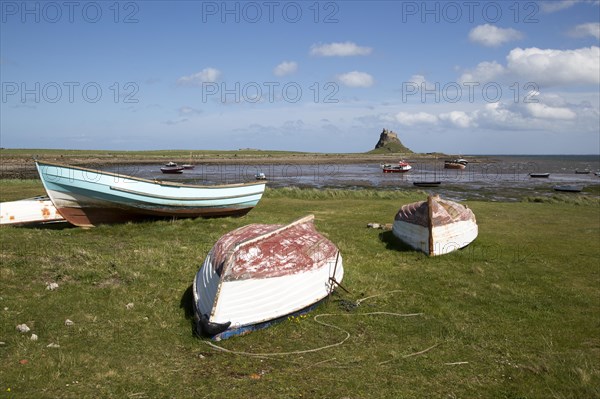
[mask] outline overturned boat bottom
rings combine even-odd
[[[219,341],[238,336],[246,335],[252,332],[262,330],[289,319],[289,318],[301,316],[310,312],[316,308],[328,298],[324,298],[302,309],[280,317],[266,321],[250,325],[240,326],[233,326],[229,323],[218,324],[209,322],[206,318],[199,314],[195,306],[195,330],[197,335],[201,337],[207,337],[214,341]]]

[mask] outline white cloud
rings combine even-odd
[[[559,1],[545,1],[539,2],[540,8],[544,13],[550,13],[558,11],[569,8],[576,4],[579,0],[563,0]]]
[[[490,47],[495,47],[511,41],[518,40],[523,37],[522,33],[512,28],[499,28],[493,25],[485,24],[476,27],[471,30],[469,34],[469,39],[473,42]]]
[[[372,52],[372,48],[368,47],[362,47],[352,42],[347,41],[342,43],[320,44],[313,44],[311,47],[310,54],[314,56],[363,56],[368,55]]]
[[[449,122],[453,126],[461,128],[466,128],[476,126],[473,116],[469,116],[468,114],[463,111],[453,111],[448,113],[443,113],[439,115],[440,120]]]
[[[198,115],[202,113],[202,110],[197,109],[187,106],[183,106],[178,109],[178,112],[180,117]]]
[[[186,86],[198,86],[205,82],[216,82],[219,78],[221,76],[221,72],[217,69],[211,67],[207,67],[202,70],[201,71],[191,75],[181,77],[177,81],[178,84]]]
[[[356,71],[352,71],[341,75],[337,75],[337,79],[343,84],[349,87],[371,87],[374,83],[374,79],[370,74],[363,72]]]
[[[507,57],[507,68],[518,77],[540,84],[552,86],[559,85],[600,84],[600,47],[593,47],[570,50],[562,50],[529,48],[525,49],[517,48],[512,50]]]
[[[539,86],[553,87],[552,86],[596,84],[600,84],[600,49],[598,46],[569,50],[565,50],[530,48],[516,48],[510,51],[506,57],[507,63],[505,67],[495,61],[479,63],[474,69],[466,70],[459,79],[460,82],[477,82],[482,84],[495,81],[502,81],[508,85],[518,81],[521,87],[528,82],[533,82]]]
[[[458,104],[447,106],[429,106],[409,112],[394,112],[392,108],[387,113],[379,116],[380,121],[387,123],[395,123],[420,129],[428,128],[434,131],[457,130],[488,129],[500,131],[506,130],[515,131],[549,131],[561,133],[568,131],[588,132],[597,131],[598,120],[600,113],[597,102],[593,105],[585,98],[579,99],[578,103],[571,102],[557,93],[548,93],[531,98],[530,102],[524,101],[499,101],[474,107],[470,104]],[[437,112],[429,112],[433,108]]]
[[[297,70],[298,66],[296,62],[292,61],[283,61],[283,62],[276,66],[273,71],[274,74],[279,77],[295,73]]]
[[[490,82],[502,76],[506,71],[504,67],[500,64],[495,61],[489,62],[485,61],[478,64],[474,70],[468,70],[459,78],[460,82]]]
[[[529,111],[530,115],[536,118],[545,119],[570,120],[576,118],[576,113],[570,109],[565,107],[553,107],[540,103],[525,103],[525,108]]]
[[[419,124],[436,124],[438,121],[438,117],[432,114],[424,112],[413,113],[399,112],[395,115],[395,120],[399,123],[406,126],[411,126]]]
[[[412,75],[408,82],[413,83],[419,86],[424,83],[428,83],[427,82],[424,76],[424,75],[414,74],[416,75]]]
[[[574,37],[582,37],[591,36],[596,38],[600,40],[600,23],[596,22],[586,23],[578,25],[569,32],[570,35]]]

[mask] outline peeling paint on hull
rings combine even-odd
[[[54,206],[48,197],[33,197],[35,198],[0,203],[0,225],[29,225],[59,222],[65,222],[65,220]]]
[[[212,248],[195,278],[193,287],[195,307],[198,319],[205,325],[220,325],[226,327],[212,338],[220,339],[235,335],[232,331],[247,332],[259,328],[258,326],[303,310],[315,304],[330,294],[343,277],[343,261],[336,246],[315,230],[312,215],[285,226],[257,224],[244,226],[221,237]]]
[[[478,228],[474,213],[465,206],[449,200],[442,199],[438,196],[429,196],[427,201],[420,201],[402,206],[395,218],[393,226],[393,234],[398,238],[413,248],[421,251],[431,256],[443,255],[464,247],[473,241],[478,236]]]

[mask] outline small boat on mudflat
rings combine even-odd
[[[417,187],[437,187],[441,185],[441,181],[415,181],[417,182],[413,182],[413,185]]]
[[[250,211],[260,200],[265,190],[266,182],[256,182],[222,185],[193,185],[146,179],[97,170],[47,162],[36,161],[37,170],[48,195],[59,213],[69,222],[80,227],[90,227],[105,223],[114,223],[157,218],[184,218],[230,216],[241,216]]]
[[[161,172],[167,174],[179,174],[183,173],[184,168],[183,166],[179,166],[177,163],[173,162],[169,162],[160,168]]]
[[[0,225],[7,225],[22,226],[61,222],[67,222],[60,214],[52,203],[49,197],[45,196],[39,196],[31,198],[15,201],[4,202],[0,203]]]
[[[555,186],[552,188],[556,191],[563,192],[573,192],[575,193],[583,191],[583,187],[584,186],[567,184],[568,185],[561,185]]]
[[[468,163],[468,161],[462,158],[458,158],[460,159],[448,160],[444,161],[444,168],[447,169],[461,169],[459,170],[465,169]]]
[[[396,215],[393,225],[393,235],[413,248],[421,251],[430,256],[442,255],[464,247],[473,241],[478,236],[478,228],[474,213],[464,205],[436,196],[429,195],[427,201],[420,201],[402,206]]]
[[[548,178],[550,175],[550,173],[529,173],[529,176],[532,178]]]
[[[398,165],[386,164],[381,165],[381,167],[383,171],[383,173],[404,173],[409,171],[413,168],[412,167],[408,162],[402,161],[398,161]]]
[[[313,214],[286,225],[252,224],[241,227],[222,236],[209,252],[193,283],[194,307],[198,332],[218,340],[264,328],[291,315],[307,311],[329,295],[342,280],[344,272],[342,258],[336,246],[315,229]]]

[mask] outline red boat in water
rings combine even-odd
[[[383,173],[404,173],[409,171],[413,168],[412,167],[408,162],[403,161],[399,161],[399,162],[397,166],[389,164],[385,164],[381,165],[381,167],[383,171]]]

